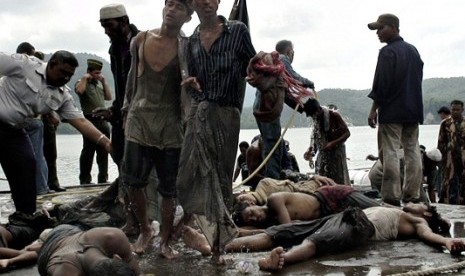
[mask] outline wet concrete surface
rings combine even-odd
[[[459,263],[465,260],[465,254],[454,256],[450,255],[445,249],[437,248],[427,245],[420,241],[411,239],[402,241],[375,242],[350,250],[331,255],[321,256],[305,262],[286,266],[280,271],[272,274],[279,275],[367,275],[388,275],[413,271],[421,271]],[[269,251],[263,252],[226,254],[227,257],[232,258],[233,262],[230,266],[219,267],[212,264],[209,257],[203,257],[198,252],[184,247],[181,242],[174,246],[183,255],[175,260],[168,260],[159,256],[156,249],[139,258],[140,266],[144,274],[161,276],[180,275],[187,275],[191,276],[202,275],[246,275],[237,267],[245,262],[249,266],[247,275],[271,275],[272,273],[260,271],[257,263],[259,259],[269,255]],[[435,204],[442,215],[450,219],[453,225],[450,232],[452,237],[465,238],[465,206],[455,206],[440,204]],[[36,266],[32,266],[7,272],[2,275],[19,275],[23,276],[38,275]],[[0,205],[4,212],[1,217],[4,221],[9,201],[8,196],[0,195]],[[448,271],[447,275],[465,275],[465,268],[452,271]],[[158,243],[156,238],[154,244]]]

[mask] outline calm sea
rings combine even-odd
[[[58,135],[57,140],[58,158],[57,162],[59,179],[62,186],[71,186],[79,184],[78,173],[79,175],[79,158],[82,145],[82,135]],[[364,159],[369,154],[377,155],[377,145],[376,138],[377,130],[366,126],[360,126],[358,127],[350,127],[351,135],[346,143],[346,147],[349,169],[359,169],[371,167],[373,162]],[[301,172],[310,172],[308,162],[303,159],[303,155],[309,145],[311,128],[290,128],[285,135],[285,139],[290,142],[290,151],[295,154],[301,170]],[[428,149],[436,148],[439,125],[424,125],[420,127],[420,144],[422,144]],[[253,137],[260,133],[257,129],[241,130],[240,135],[240,141],[251,141]],[[9,190],[9,187],[3,172],[0,167],[0,191]],[[115,164],[110,161],[109,168],[109,180],[111,181],[117,177],[117,168]],[[92,173],[92,177],[96,182],[97,176],[97,167],[95,163]]]

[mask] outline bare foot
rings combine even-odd
[[[137,240],[134,244],[134,252],[137,254],[144,254],[150,242],[155,236],[153,229],[149,228],[151,230],[145,231],[141,231]]]
[[[259,268],[262,270],[269,270],[267,271],[274,270],[281,270],[284,264],[284,249],[281,247],[277,247],[271,251],[271,253],[269,257],[259,260]]]
[[[180,256],[179,252],[171,248],[168,244],[165,244],[160,246],[160,254],[164,257],[168,259],[174,259]]]
[[[184,242],[187,246],[200,252],[203,256],[207,256],[211,255],[211,248],[205,236],[194,229],[188,226],[185,226],[183,233],[183,238]]]

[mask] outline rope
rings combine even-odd
[[[439,267],[425,270],[421,271],[410,271],[405,273],[395,274],[390,275],[392,276],[418,276],[431,275],[435,275],[440,273],[456,271],[460,269],[465,268],[465,260],[460,262],[449,265]]]
[[[271,150],[266,157],[253,173],[249,175],[246,179],[239,183],[240,184],[233,185],[233,190],[238,188],[246,183],[256,175],[265,165],[271,157],[274,152],[278,147],[283,139],[285,134],[292,123],[299,107],[298,103],[296,106],[292,115],[288,121],[284,130],[279,139]]]

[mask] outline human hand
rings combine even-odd
[[[374,161],[378,160],[378,157],[377,157],[372,154],[370,154],[366,156],[366,160]]]
[[[193,77],[189,76],[189,77],[184,78],[181,83],[181,86],[189,86],[196,90],[196,91],[201,92],[202,92],[201,86],[200,85],[196,78],[197,77]]]
[[[314,175],[312,180],[313,180],[319,184],[319,186],[333,186],[338,184],[332,179],[327,177],[326,177],[318,175]]]
[[[102,107],[98,107],[92,111],[92,115],[95,119],[96,118],[103,120],[110,120],[113,114],[112,113],[111,109],[109,108]]]
[[[459,254],[463,251],[465,251],[465,244],[464,240],[460,239],[450,239],[450,238],[446,240],[446,247],[450,252],[450,254],[457,255],[455,254]]]
[[[375,128],[377,123],[377,111],[371,111],[369,114],[368,119],[368,123],[371,128]]]

